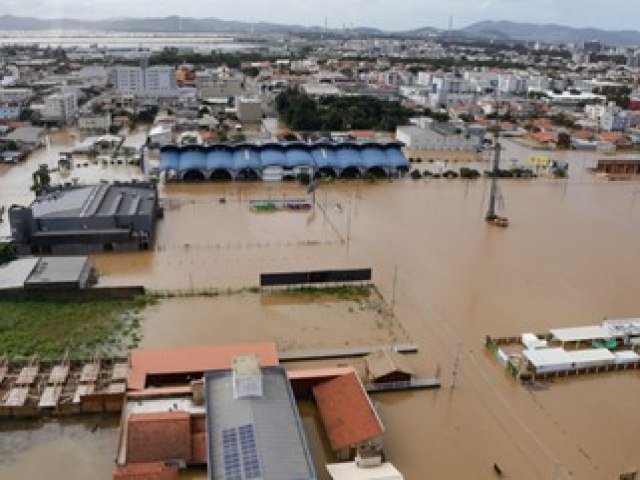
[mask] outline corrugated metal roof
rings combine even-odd
[[[332,449],[337,450],[360,443],[383,434],[384,428],[358,376],[354,372],[339,377],[314,387],[313,391]]]
[[[562,342],[567,342],[584,341],[604,339],[610,338],[611,335],[608,329],[602,326],[595,325],[593,326],[586,326],[566,328],[556,329],[551,329],[550,331],[554,338]]]
[[[235,472],[242,472],[238,478],[251,478],[246,474],[248,466],[260,471],[259,479],[264,480],[315,480],[316,476],[291,388],[284,369],[280,367],[262,368],[263,388],[263,396],[234,399],[232,372],[228,371],[211,372],[206,374],[205,385],[207,414],[208,456],[209,480],[224,480],[230,478],[224,473],[235,467]],[[251,441],[247,441],[248,433]]]
[[[128,378],[128,388],[134,390],[144,389],[146,385],[146,376],[151,375],[187,373],[226,369],[231,369],[233,358],[240,355],[257,355],[261,366],[275,366],[279,364],[278,355],[275,343],[264,343],[212,346],[176,348],[144,349],[135,350],[131,353],[130,362],[131,366]]]

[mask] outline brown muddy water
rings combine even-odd
[[[295,185],[166,185],[161,190],[169,206],[159,228],[156,251],[124,255],[99,255],[94,257],[106,284],[141,284],[154,289],[198,289],[254,286],[261,272],[344,267],[373,267],[375,281],[388,303],[392,302],[394,272],[397,268],[395,316],[421,351],[409,359],[421,374],[429,374],[440,364],[445,385],[440,391],[376,394],[374,399],[386,427],[385,448],[389,459],[410,479],[491,479],[496,462],[510,479],[610,479],[640,462],[637,434],[640,424],[640,374],[633,372],[558,381],[527,389],[509,378],[483,348],[484,336],[544,331],[554,327],[599,323],[604,316],[639,316],[640,251],[640,182],[610,182],[585,171],[589,155],[572,152],[551,155],[570,159],[570,180],[501,181],[501,188],[511,226],[503,230],[485,225],[488,181],[431,180],[321,185],[317,196],[328,212],[256,214],[249,211],[248,198],[304,195],[304,189]],[[217,338],[243,340],[278,339],[304,346],[307,339],[330,343],[335,328],[335,347],[344,344],[345,327],[334,323],[332,307],[313,305],[306,323],[298,319],[297,305],[265,305],[249,296],[241,302],[236,299],[175,299],[148,309],[146,345],[202,343]],[[27,169],[22,166],[0,169],[0,204],[22,195],[19,184]],[[8,467],[16,478],[38,478],[28,450],[1,464],[0,479]],[[84,441],[82,456],[109,463],[112,454]],[[533,154],[507,141],[506,159]],[[48,457],[56,458],[58,433],[45,431],[49,444]],[[450,387],[456,356],[460,359],[455,388]],[[15,434],[2,432],[1,450]],[[232,320],[215,332],[207,325]],[[280,318],[275,322],[259,322],[259,318]],[[70,472],[61,478],[84,478]]]

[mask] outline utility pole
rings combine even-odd
[[[460,354],[461,344],[459,343],[458,342],[456,350],[456,354],[454,362],[452,374],[450,388],[453,390],[456,386],[457,382],[457,378],[460,360]]]
[[[392,312],[396,313],[395,312],[396,294],[397,287],[398,265],[396,264],[394,268],[394,273],[392,291],[391,308]]]

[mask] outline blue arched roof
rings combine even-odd
[[[218,169],[225,169],[232,170],[234,167],[233,153],[231,150],[224,148],[209,150],[206,156],[206,168],[211,170]]]
[[[239,170],[247,168],[256,169],[256,170],[262,168],[262,165],[260,160],[260,156],[257,150],[245,145],[234,152],[233,151],[234,164],[236,169]]]
[[[386,149],[384,146],[377,145],[373,146],[367,146],[362,149],[361,154],[364,162],[367,168],[377,167],[388,168],[390,167],[389,163],[389,159],[386,153]]]
[[[160,166],[162,170],[217,169],[238,170],[245,168],[260,169],[270,166],[279,166],[287,168],[302,166],[341,169],[349,167],[366,168],[378,167],[391,168],[409,167],[409,163],[404,155],[398,142],[391,142],[386,144],[376,143],[361,143],[349,142],[339,143],[319,142],[315,144],[306,144],[299,141],[289,143],[268,143],[260,145],[245,143],[233,145],[225,144],[218,144],[205,147],[199,146],[189,146],[181,147],[169,145],[162,148]]]
[[[341,145],[336,152],[336,157],[337,161],[336,167],[344,169],[350,167],[357,167],[359,168],[365,166],[360,151],[354,146]]]
[[[176,149],[168,149],[162,151],[160,161],[160,170],[173,170],[178,171],[180,168],[180,158],[181,154],[180,150]]]
[[[335,149],[330,148],[326,145],[315,145],[311,152],[310,152],[315,164],[317,168],[323,168],[327,167],[336,168],[337,166],[337,159]]]
[[[183,171],[191,169],[201,169],[206,168],[206,154],[203,148],[197,147],[188,147],[184,149],[180,155],[180,159],[179,163],[180,167],[179,169]]]
[[[285,151],[286,165],[288,168],[292,168],[300,166],[314,167],[314,162],[313,158],[308,149],[300,146],[294,146],[296,147],[289,148]]]
[[[269,145],[264,147],[260,153],[260,160],[262,167],[275,166],[284,166],[287,164],[285,156],[283,149],[275,147]]]
[[[386,154],[390,167],[395,168],[410,168],[410,163],[405,156],[398,144],[393,144],[386,147]]]

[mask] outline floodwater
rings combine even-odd
[[[214,50],[231,52],[252,50],[261,47],[260,44],[236,41],[232,36],[215,34],[191,34],[141,33],[62,31],[51,30],[47,32],[40,32],[36,35],[32,32],[0,32],[0,46],[9,45],[37,45],[41,47],[86,48],[96,45],[101,48],[127,48],[131,49],[140,48],[147,48],[153,51],[169,47],[177,47],[191,49],[197,51],[210,52]]]
[[[89,479],[104,480],[111,478],[116,450],[119,416],[103,417],[91,417],[84,422],[74,421],[24,422],[0,422],[0,479],[44,479],[85,480]]]
[[[168,206],[159,227],[156,251],[121,255],[93,256],[107,284],[138,283],[157,289],[237,288],[257,285],[260,272],[316,268],[373,267],[375,282],[420,352],[408,358],[421,374],[427,374],[440,365],[445,386],[439,391],[377,394],[374,399],[386,428],[385,452],[409,480],[427,478],[468,479],[494,478],[493,463],[498,464],[509,479],[611,479],[640,462],[637,434],[640,423],[640,373],[632,372],[557,381],[530,390],[513,382],[483,348],[484,336],[544,331],[550,328],[598,323],[605,317],[639,316],[640,296],[636,287],[640,281],[640,182],[611,182],[588,173],[584,168],[592,153],[552,153],[552,158],[569,158],[570,180],[502,180],[501,187],[510,228],[500,229],[484,224],[488,181],[431,180],[321,185],[316,196],[328,212],[255,214],[249,210],[248,198],[305,195],[301,186],[284,184],[226,185],[170,185],[161,187]],[[232,320],[223,335],[241,340],[279,337],[264,326],[255,332],[250,319],[243,334],[242,319],[231,303],[218,310],[206,307],[206,299],[180,300],[153,307],[148,313],[150,329],[145,343],[161,345],[173,344],[176,329],[168,328],[171,321],[196,334],[185,333],[180,342],[202,342],[214,337],[215,331],[203,336],[209,316],[217,322]],[[0,171],[0,203],[5,203],[16,188],[11,168]],[[526,158],[533,153],[507,141],[506,158]],[[323,326],[315,313],[307,331],[298,331],[313,338],[313,328]],[[246,313],[261,308],[268,317],[272,305],[247,305]],[[336,347],[345,340],[336,334]],[[97,455],[88,444],[88,455]],[[319,338],[331,340],[325,332]]]

